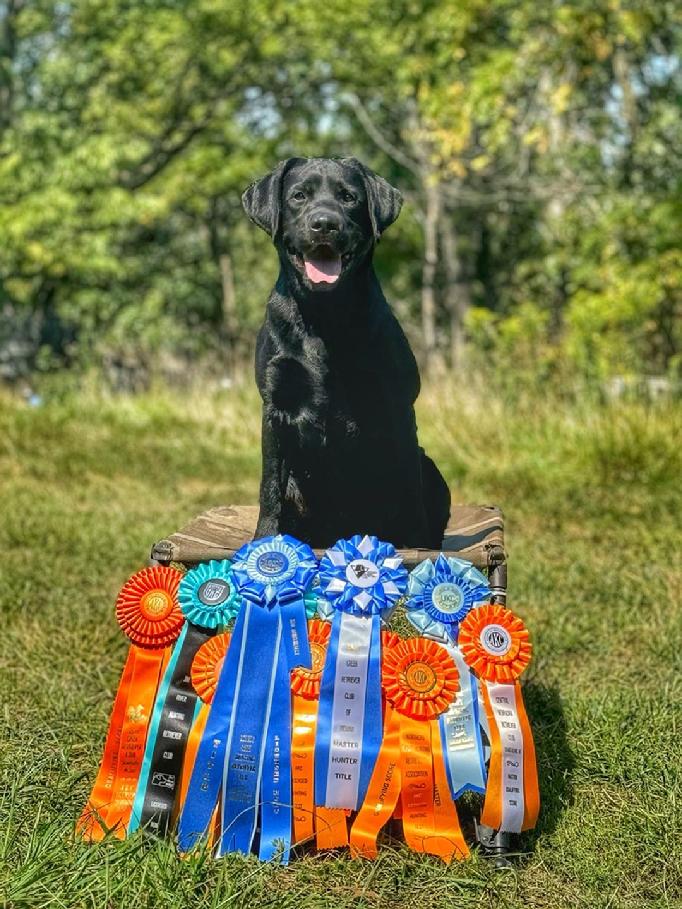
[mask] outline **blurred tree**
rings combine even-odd
[[[682,264],[679,253],[681,212],[680,15],[675,0],[580,0],[543,6],[528,0],[357,0],[352,5],[336,0],[253,0],[248,7],[225,0],[144,0],[0,0],[0,312],[0,368],[7,377],[29,370],[96,365],[121,387],[136,387],[159,368],[183,381],[192,362],[232,377],[244,369],[276,265],[266,237],[246,224],[238,198],[249,182],[287,154],[357,154],[402,188],[409,204],[377,254],[377,266],[427,372],[475,365],[479,358],[539,377],[578,375],[599,381],[618,372],[679,371]]]

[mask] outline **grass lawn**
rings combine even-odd
[[[530,626],[536,652],[524,689],[536,736],[543,806],[538,829],[521,840],[522,855],[514,871],[498,873],[478,857],[449,868],[395,844],[384,849],[375,863],[340,857],[306,857],[281,870],[244,858],[179,861],[168,844],[150,845],[139,838],[90,847],[74,840],[73,827],[93,780],[126,647],[112,614],[116,592],[129,573],[145,564],[150,544],[210,504],[255,502],[259,476],[258,405],[251,392],[188,398],[103,399],[85,395],[31,409],[8,397],[0,397],[0,724],[0,905],[16,907],[285,907],[289,909],[388,907],[533,907],[631,908],[682,906],[681,569],[681,414],[672,404],[569,405],[537,395],[506,404],[442,388],[419,401],[421,439],[445,472],[456,500],[500,504],[507,515],[511,605]]]

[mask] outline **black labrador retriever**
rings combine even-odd
[[[442,475],[418,444],[414,405],[421,384],[412,350],[382,291],[372,265],[373,250],[383,232],[398,217],[403,199],[395,188],[356,159],[290,158],[246,190],[242,200],[247,215],[271,236],[280,257],[280,270],[256,343],[256,379],[263,401],[262,448],[263,464],[257,537],[283,532],[322,548],[356,533],[373,534],[400,547],[439,548],[449,515],[450,493]]]

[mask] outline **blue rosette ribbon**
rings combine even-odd
[[[310,547],[285,534],[250,542],[235,553],[229,578],[242,602],[196,758],[178,830],[180,850],[186,851],[205,839],[222,788],[221,830],[216,852],[251,852],[261,805],[260,859],[288,861],[291,839],[290,698],[289,671],[297,665],[311,666],[311,657],[307,634],[305,597],[317,572],[317,561]]]
[[[317,572],[317,560],[309,546],[287,535],[278,535],[247,544],[235,554],[232,567],[232,578],[245,604],[235,627],[243,626],[239,647],[230,646],[223,671],[235,671],[235,685],[224,760],[221,834],[218,843],[218,853],[251,851],[260,808],[260,835],[259,858],[288,862],[292,832],[292,791],[290,745],[290,671],[297,666],[311,667],[312,662],[307,632],[305,597]]]
[[[323,602],[325,612],[331,613],[332,629],[321,684],[315,748],[315,800],[317,805],[332,808],[357,809],[363,802],[382,740],[383,728],[381,693],[381,623],[404,594],[407,586],[407,571],[393,546],[372,536],[355,535],[350,540],[340,540],[325,553],[320,562],[318,603]]]
[[[439,723],[449,785],[453,798],[458,798],[466,789],[484,794],[486,782],[485,758],[480,727],[486,715],[480,711],[478,681],[463,658],[457,645],[458,627],[471,609],[480,604],[489,602],[491,594],[487,578],[469,561],[441,554],[435,562],[428,559],[419,564],[410,574],[408,585],[407,619],[423,636],[435,640],[444,645],[456,665],[461,680],[456,698],[439,719]]]

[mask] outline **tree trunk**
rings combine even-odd
[[[437,359],[436,306],[435,283],[438,261],[438,226],[441,208],[439,184],[428,180],[425,185],[424,242],[424,254],[422,272],[421,311],[425,374],[433,373]]]
[[[445,304],[450,316],[450,363],[453,370],[461,368],[464,361],[464,323],[471,304],[471,290],[465,274],[459,251],[456,232],[452,217],[447,211],[443,211],[440,221],[440,239],[446,283],[445,294]]]
[[[224,251],[219,254],[219,266],[221,278],[223,325],[225,335],[227,340],[228,356],[228,371],[230,378],[235,379],[239,369],[237,344],[238,340],[238,321],[236,307],[236,297],[232,259],[228,252]]]

